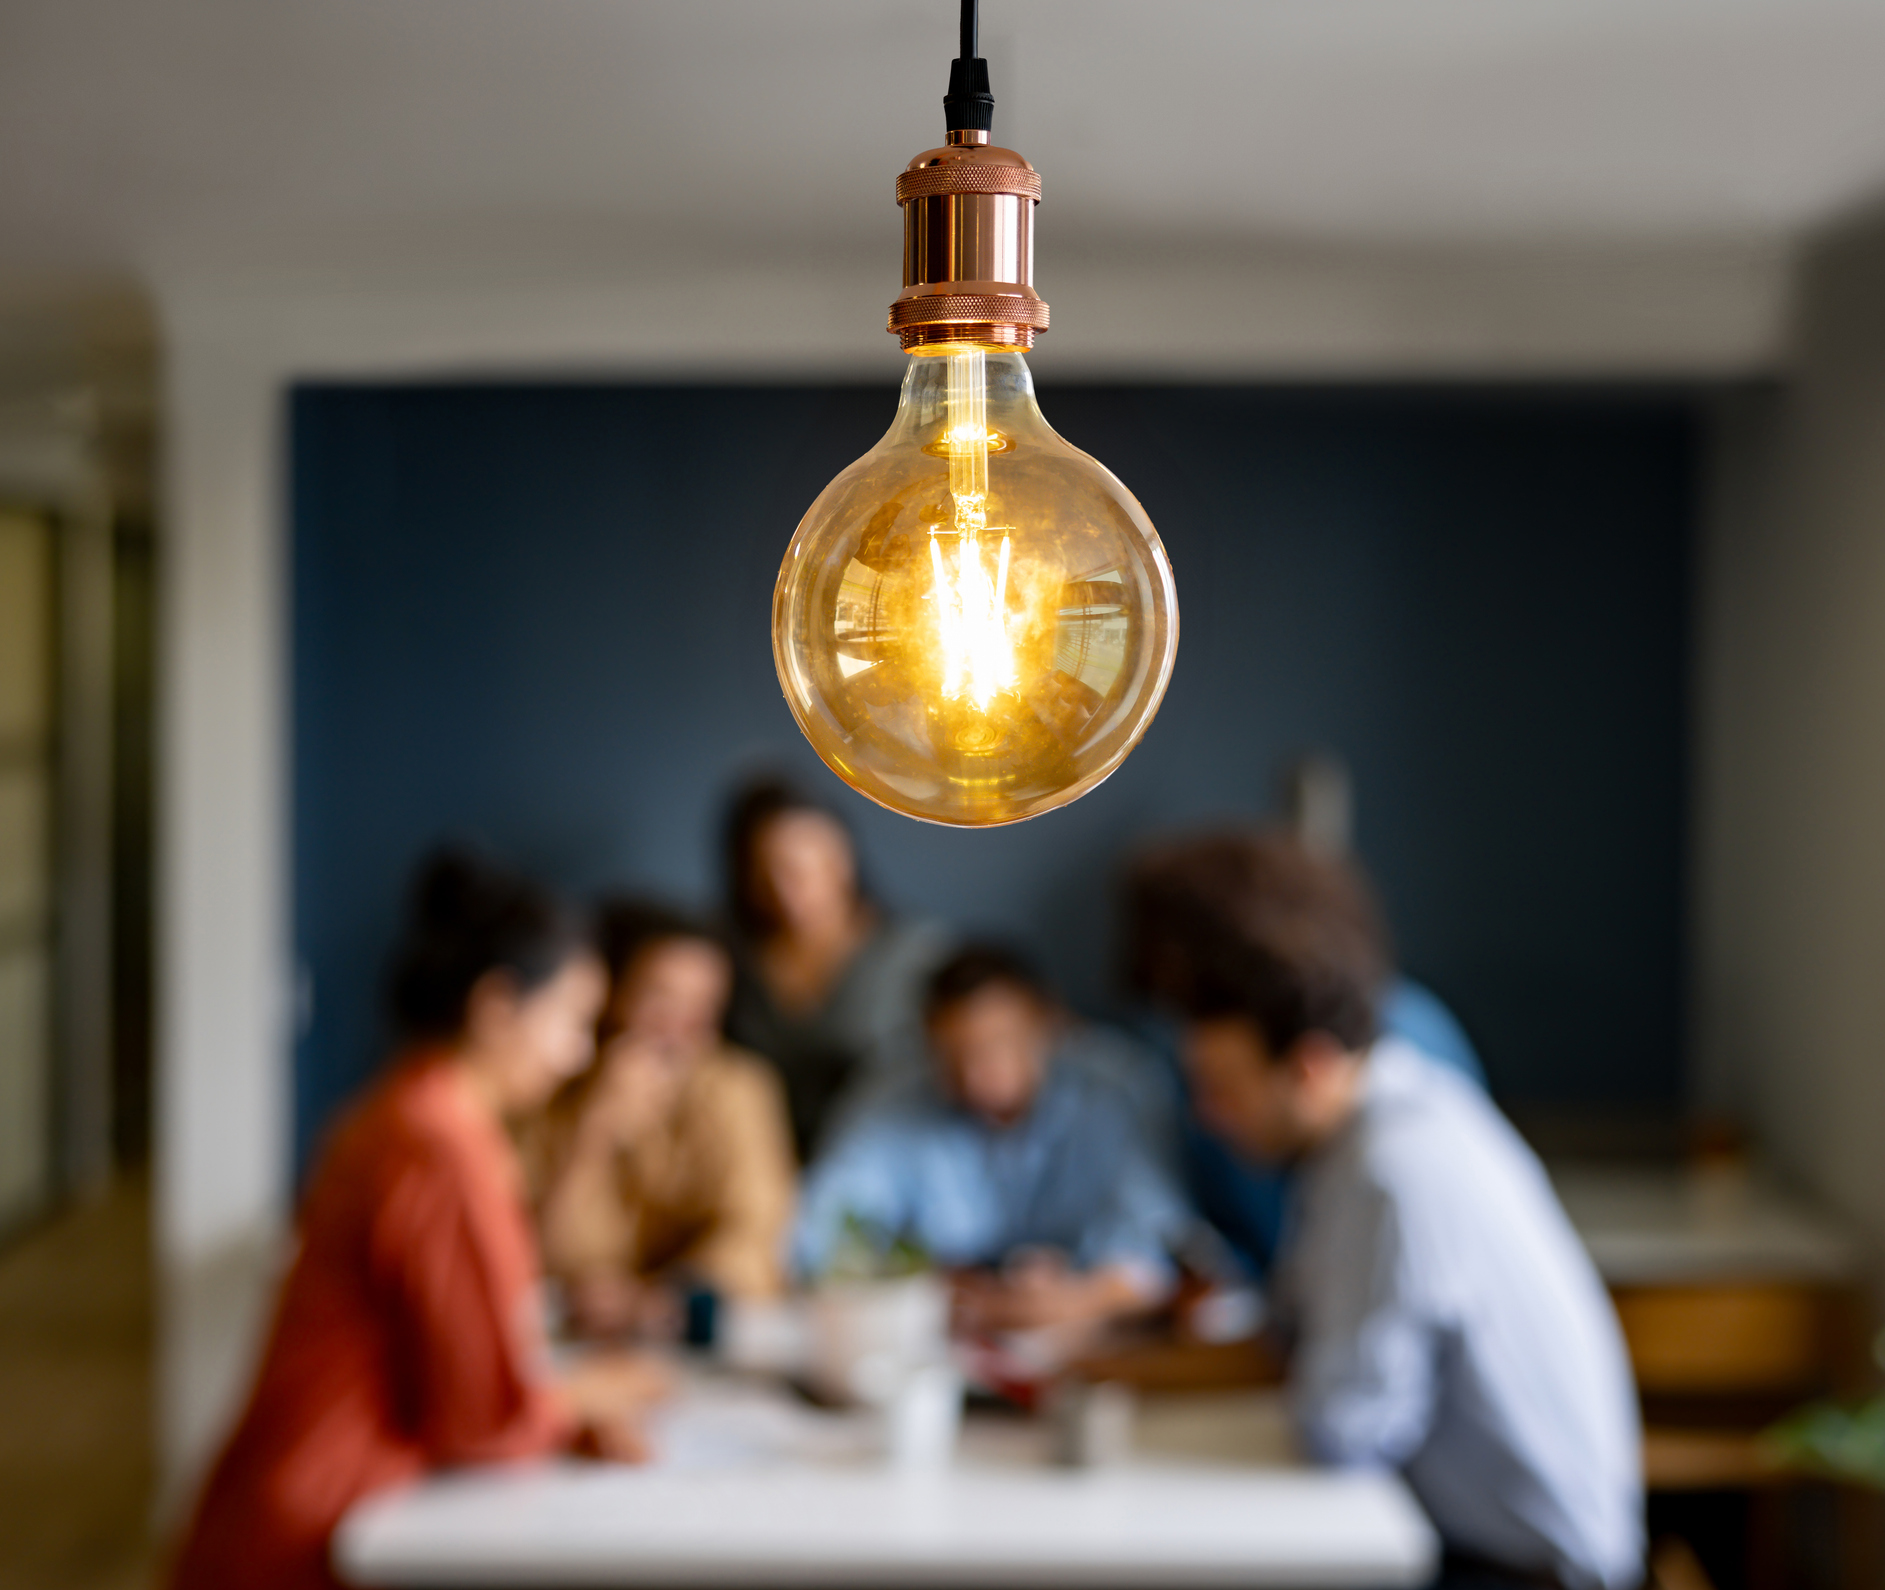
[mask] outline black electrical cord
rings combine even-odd
[[[991,131],[994,101],[990,88],[987,64],[979,55],[979,0],[961,0],[960,54],[952,64],[949,88],[944,100],[946,126],[950,131],[973,129],[985,132]]]

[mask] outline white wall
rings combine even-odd
[[[245,1376],[286,1211],[287,1097],[283,628],[280,601],[274,370],[256,367],[245,337],[187,303],[170,306],[163,406],[166,413],[159,596],[156,995],[154,1092],[155,1234],[161,1308],[157,1393],[160,1454],[172,1496],[207,1453]]]
[[[1885,1249],[1885,847],[1885,220],[1873,216],[1840,229],[1802,261],[1791,378],[1785,391],[1743,399],[1722,417],[1716,459],[1717,506],[1705,563],[1700,657],[1697,1031],[1703,1096],[1752,1120],[1781,1169],[1852,1216]]]

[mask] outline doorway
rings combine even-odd
[[[54,813],[56,694],[55,637],[57,550],[56,529],[44,515],[0,511],[0,1234],[17,1229],[48,1207],[57,1185],[53,1111]]]

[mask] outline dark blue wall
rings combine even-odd
[[[894,389],[316,385],[293,393],[295,935],[314,993],[296,1064],[300,1145],[378,1059],[374,987],[409,863],[435,837],[469,833],[576,889],[631,882],[702,899],[717,872],[710,852],[720,794],[743,767],[784,764],[840,796],[858,824],[871,873],[892,903],[1029,938],[1078,1002],[1107,1000],[1108,884],[1120,850],[1146,831],[1267,806],[1282,764],[1306,747],[1333,747],[1356,771],[1360,847],[1386,898],[1407,965],[1456,1005],[1505,1097],[1568,1102],[1671,1102],[1679,1095],[1687,625],[1698,444],[1694,401],[1679,394],[1422,390],[1064,388],[1044,394],[1049,419],[1134,488],[1168,542],[1182,597],[1183,639],[1168,702],[1141,747],[1111,782],[1072,808],[1010,830],[965,834],[896,819],[842,790],[801,742],[773,677],[767,625],[774,571],[799,515],[828,478],[883,432]]]

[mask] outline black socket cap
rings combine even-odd
[[[986,132],[992,129],[994,99],[990,88],[987,61],[978,57],[972,59],[958,58],[953,61],[948,92],[944,99],[946,130],[972,129]]]

